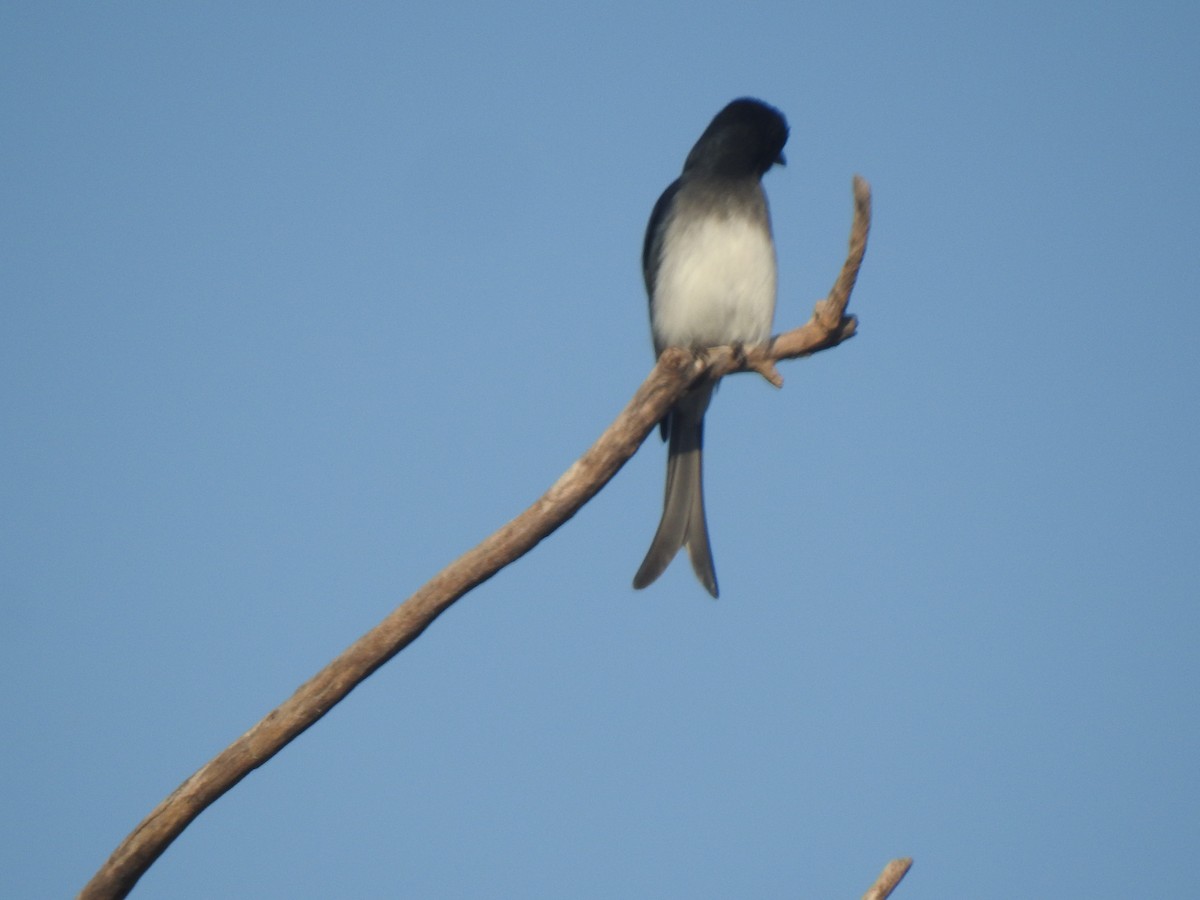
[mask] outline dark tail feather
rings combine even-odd
[[[719,596],[704,512],[702,476],[703,419],[713,388],[710,384],[690,393],[672,409],[668,426],[669,440],[667,476],[662,518],[647,554],[633,581],[633,586],[639,589],[648,586],[662,574],[682,547],[687,546],[693,568],[699,580],[713,597]]]
[[[695,454],[695,489],[691,506],[686,543],[694,573],[713,598],[717,598],[719,594],[712,553],[707,528],[703,494],[702,453],[699,447]],[[702,432],[703,421],[699,424]]]

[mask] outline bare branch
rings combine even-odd
[[[863,896],[863,900],[885,900],[909,871],[914,861],[910,858],[900,858],[891,861],[887,864],[874,884]]]
[[[848,258],[830,296],[819,303],[810,322],[763,345],[746,348],[721,347],[699,353],[668,349],[627,406],[591,448],[571,466],[539,500],[484,541],[454,561],[238,739],[191,776],[153,810],[118,847],[78,896],[86,900],[125,897],[161,853],[204,809],[311,726],[371,674],[409,644],[451,604],[525,553],[568,520],[619,471],[670,407],[698,379],[749,370],[758,371],[777,385],[783,383],[774,368],[775,360],[805,356],[836,345],[854,335],[856,320],[843,314],[864,253],[870,216],[870,193],[866,182],[855,176],[855,213]]]

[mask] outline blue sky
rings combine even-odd
[[[713,113],[736,95],[762,96],[790,117],[789,166],[767,176],[781,267],[777,330],[803,322],[843,259],[853,172],[874,184],[876,225],[853,305],[862,327],[850,344],[785,367],[781,393],[750,376],[726,381],[709,414],[705,486],[722,600],[711,602],[681,559],[645,593],[628,586],[658,521],[665,453],[656,438],[563,530],[463,600],[321,722],[200,816],[142,880],[135,897],[858,897],[890,857],[917,859],[897,897],[1183,896],[1191,890],[1200,804],[1200,429],[1200,269],[1194,248],[1200,150],[1200,8],[1184,2],[1051,7],[1041,4],[459,4],[454,2],[245,9],[244,5],[7,5],[0,13],[0,528],[0,676],[7,688],[0,753],[0,895],[70,896],[160,799],[455,556],[522,510],[592,442],[652,365],[638,257],[648,211]]]

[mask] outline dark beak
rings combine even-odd
[[[782,152],[780,152],[775,161],[776,165],[786,166],[787,164],[786,158]]]

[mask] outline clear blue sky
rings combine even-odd
[[[532,502],[610,422],[652,365],[638,257],[647,214],[709,118],[733,96],[759,95],[790,117],[789,166],[767,176],[781,263],[777,331],[804,321],[843,259],[853,172],[875,185],[876,228],[853,305],[861,335],[834,351],[786,366],[783,392],[749,376],[724,383],[709,417],[706,482],[722,600],[710,601],[681,560],[647,592],[628,586],[658,521],[665,453],[656,437],[567,527],[462,601],[324,720],[202,815],[143,879],[136,897],[858,897],[890,857],[917,858],[899,897],[1187,897],[1200,827],[1200,272],[1195,245],[1200,192],[1200,8],[1195,4],[841,4],[821,12],[796,3],[435,3],[322,6],[9,4],[0,13],[0,674],[6,693],[0,749],[0,896],[68,897],[159,800],[450,560]]]

